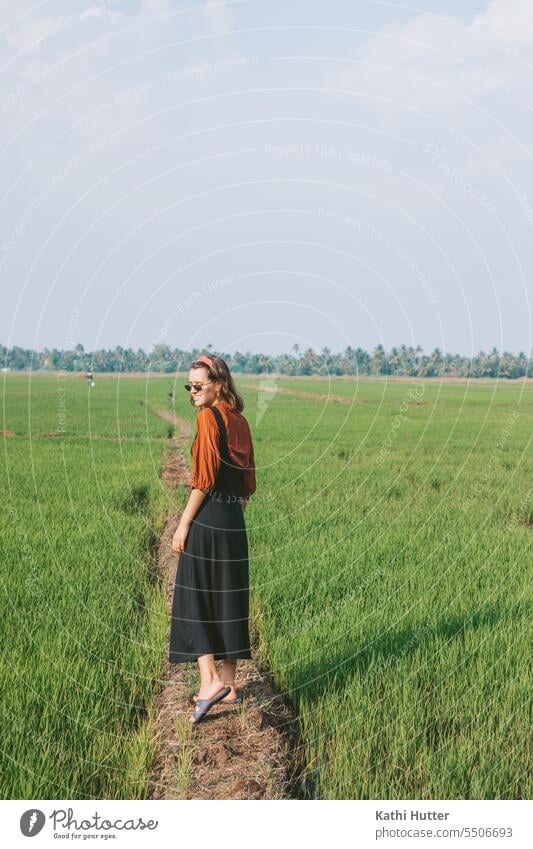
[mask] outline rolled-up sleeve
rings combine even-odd
[[[243,472],[241,486],[241,498],[249,498],[256,490],[255,460],[254,457],[253,446],[250,438],[250,458],[248,466]]]
[[[220,468],[221,462],[219,450],[219,434],[215,416],[206,409],[201,409],[197,417],[197,436],[192,448],[192,454],[193,468],[190,480],[190,486],[206,492],[213,488]]]

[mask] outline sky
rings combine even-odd
[[[312,349],[411,345],[470,356],[481,350],[532,351],[533,191],[533,4],[528,0],[426,0],[409,4],[380,0],[177,2],[173,0],[21,0],[0,6],[0,343],[37,349],[141,347],[149,351],[155,346],[277,353]]]

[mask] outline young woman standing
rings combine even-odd
[[[225,361],[219,357],[202,356],[192,364],[186,389],[191,392],[191,404],[198,409],[196,436],[191,450],[193,463],[190,495],[172,542],[172,551],[180,554],[173,596],[169,659],[173,663],[198,661],[201,682],[195,710],[190,719],[194,723],[200,721],[214,703],[220,702],[230,704],[239,701],[234,687],[237,658],[251,658],[248,617],[249,613],[248,545],[244,514],[248,500],[256,488],[253,446],[249,426],[242,413],[244,405]],[[219,675],[215,665],[216,660],[223,660]]]

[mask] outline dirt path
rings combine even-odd
[[[150,777],[149,799],[288,799],[297,796],[297,779],[301,766],[295,753],[301,751],[297,741],[294,719],[286,702],[273,691],[266,677],[258,668],[253,660],[240,660],[237,668],[236,687],[244,702],[235,706],[216,705],[204,720],[194,727],[188,720],[193,708],[191,698],[198,690],[198,664],[171,664],[165,655],[161,687],[149,709],[149,720],[153,726],[155,751]],[[160,416],[174,425],[176,435],[169,439],[162,470],[162,478],[168,487],[175,488],[187,484],[190,472],[183,452],[192,435],[190,423],[166,411],[156,411]],[[178,558],[171,550],[171,541],[179,520],[179,513],[168,517],[158,547],[157,568],[165,589],[167,608],[170,615]]]
[[[315,400],[330,401],[346,405],[359,404],[364,404],[368,403],[368,399],[358,398],[350,398],[343,396],[332,394],[320,394],[306,391],[266,385],[248,383],[246,387],[260,391],[269,392],[275,394],[280,394],[302,398],[310,398]],[[417,399],[415,402],[416,406],[428,406],[428,402],[423,402]]]
[[[251,383],[247,383],[246,387],[260,391],[270,392],[276,394],[280,394],[303,398],[310,398],[316,400],[332,401],[338,403],[351,405],[355,403],[368,403],[367,399],[351,399],[344,396],[329,394],[321,394],[299,390],[294,390],[283,387],[272,386]]]

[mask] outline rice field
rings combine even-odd
[[[296,709],[305,764],[302,784],[308,797],[326,799],[480,799],[529,797],[531,564],[533,515],[531,448],[532,384],[496,382],[459,384],[430,381],[361,381],[282,379],[257,390],[258,378],[237,378],[254,438],[258,488],[246,515],[250,548],[251,608],[255,656]],[[169,626],[162,590],[154,576],[154,547],[168,513],[181,507],[185,494],[166,492],[158,476],[169,427],[154,411],[172,408],[173,378],[98,377],[92,390],[80,376],[6,375],[3,388],[4,461],[0,464],[5,503],[0,519],[2,546],[2,629],[0,633],[3,691],[0,738],[3,798],[144,798],[152,748],[147,709],[159,680]],[[193,420],[194,413],[178,378],[176,412]]]

